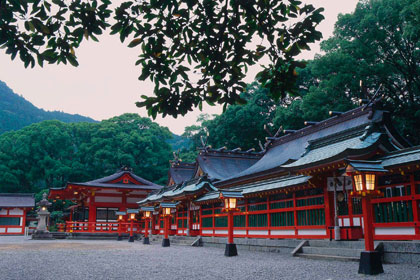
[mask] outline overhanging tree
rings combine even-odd
[[[322,8],[316,9],[311,5],[305,5],[295,0],[158,0],[124,2],[112,11],[110,0],[94,1],[76,0],[72,1],[58,0],[0,0],[0,44],[13,59],[18,55],[26,67],[34,67],[37,61],[41,67],[44,63],[68,63],[77,67],[78,63],[75,51],[85,39],[90,38],[94,40],[108,28],[111,28],[111,34],[118,34],[122,42],[130,37],[129,47],[138,47],[141,53],[136,64],[141,66],[140,80],[150,79],[155,83],[154,96],[142,96],[143,100],[136,105],[147,108],[149,115],[154,117],[158,114],[175,116],[184,114],[196,107],[202,108],[203,101],[212,104],[218,103],[226,105],[246,102],[239,96],[246,86],[243,80],[249,67],[267,56],[270,62],[257,75],[258,80],[267,91],[267,94],[275,99],[283,98],[288,94],[295,94],[296,69],[305,65],[293,59],[304,49],[309,49],[308,44],[321,39],[322,35],[316,28],[319,22],[323,19]],[[114,20],[112,27],[109,23],[112,16]]]

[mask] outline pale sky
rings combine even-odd
[[[25,69],[18,56],[13,62],[4,50],[0,50],[0,80],[4,81],[14,92],[21,95],[36,106],[45,110],[55,110],[73,114],[78,114],[90,117],[96,120],[102,120],[128,112],[137,113],[144,117],[148,116],[145,109],[136,107],[135,102],[140,100],[141,95],[151,95],[153,91],[153,84],[148,81],[141,81],[137,80],[141,70],[139,66],[134,65],[140,50],[125,47],[129,41],[122,44],[117,36],[104,35],[99,38],[99,43],[84,40],[81,47],[75,51],[80,65],[76,67],[68,65],[52,65],[44,64],[44,68],[37,67]],[[317,7],[324,7],[325,20],[320,24],[319,29],[323,34],[324,39],[331,37],[338,13],[349,13],[355,9],[358,0],[303,0],[304,3],[310,3]],[[176,119],[169,117],[157,117],[156,121],[161,125],[167,127],[176,134],[182,134],[185,127],[196,123],[197,116],[201,113],[221,113],[221,106],[213,107],[205,106],[202,112],[196,110]],[[300,58],[311,59],[319,50],[319,43],[310,45],[312,50],[302,54]],[[252,82],[255,74],[249,73],[247,82]]]

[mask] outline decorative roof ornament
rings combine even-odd
[[[120,171],[126,171],[131,172],[134,170],[132,168],[126,165],[123,165],[120,169]]]

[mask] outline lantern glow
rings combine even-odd
[[[362,175],[360,174],[352,176],[354,177],[355,187],[357,191],[362,191],[363,189]]]
[[[375,189],[375,176],[376,178],[375,174],[365,174],[366,185],[366,189],[370,191],[376,190]]]
[[[130,214],[130,219],[133,220],[135,219],[135,214],[133,213]]]
[[[145,211],[145,216],[146,218],[150,218],[151,216],[151,211]]]

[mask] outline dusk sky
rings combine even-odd
[[[129,41],[122,44],[117,36],[111,36],[107,34],[99,38],[100,42],[96,43],[92,41],[83,41],[82,46],[75,51],[80,64],[79,68],[66,65],[51,65],[45,64],[43,68],[38,67],[25,69],[18,56],[13,62],[4,50],[0,50],[0,80],[4,81],[14,92],[19,94],[38,107],[47,110],[55,110],[87,116],[97,120],[102,120],[128,112],[137,113],[144,117],[148,116],[146,110],[138,108],[134,105],[143,94],[152,95],[153,84],[148,81],[142,82],[137,79],[141,71],[140,67],[135,65],[139,52],[138,48],[130,49],[126,47]],[[325,7],[325,20],[321,23],[319,28],[325,39],[331,36],[338,14],[352,12],[359,0],[304,0],[305,3],[311,3],[316,7]],[[194,124],[198,115],[202,113],[214,114],[221,112],[221,107],[204,106],[203,113],[198,110],[176,119],[169,117],[162,118],[158,117],[156,121],[161,125],[168,127],[171,131],[177,134],[182,134],[185,127]],[[312,50],[301,55],[300,58],[312,58],[315,53],[319,53],[319,44],[312,44]],[[248,82],[252,82],[255,75],[255,70],[248,74]]]

